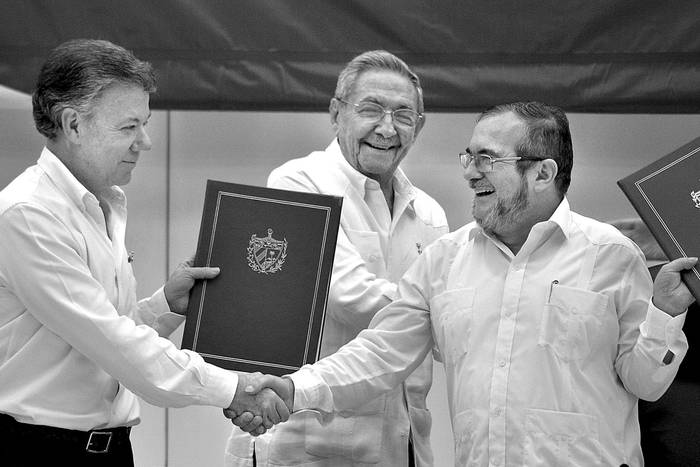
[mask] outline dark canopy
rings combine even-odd
[[[397,54],[413,66],[423,80],[427,111],[474,111],[499,102],[518,100],[541,100],[560,105],[569,111],[608,112],[692,113],[700,111],[700,3],[696,0],[653,1],[643,0],[352,0],[3,0],[0,12],[0,84],[31,93],[37,70],[51,48],[65,40],[78,37],[105,38],[133,50],[138,57],[151,61],[157,69],[159,88],[151,107],[158,109],[326,110],[342,65],[361,51],[382,48]]]

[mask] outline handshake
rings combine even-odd
[[[238,373],[239,379],[235,395],[230,406],[223,410],[225,416],[233,421],[231,422],[244,431],[256,436],[264,433],[274,425],[288,420],[293,408],[294,396],[294,385],[292,379],[257,373]]]

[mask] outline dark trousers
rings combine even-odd
[[[124,427],[86,432],[39,425],[23,424],[4,414],[0,414],[0,464],[9,467],[25,467],[59,465],[78,467],[98,466],[103,467],[134,467],[131,444],[129,438],[129,428]]]

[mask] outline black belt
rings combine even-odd
[[[99,454],[109,452],[111,448],[129,442],[130,427],[123,427],[109,428],[87,431],[74,430],[42,425],[37,425],[22,423],[19,422],[9,415],[0,413],[0,429],[7,433],[20,434],[24,436],[31,437],[69,442],[76,445],[84,447],[86,452]]]

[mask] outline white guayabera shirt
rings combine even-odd
[[[393,178],[395,196],[392,216],[378,183],[355,170],[343,156],[335,139],[326,149],[286,163],[272,172],[268,180],[269,187],[343,196],[343,205],[322,342],[322,355],[330,355],[368,326],[374,314],[396,297],[397,281],[427,245],[448,231],[445,213],[436,201],[411,184],[400,168]],[[254,439],[237,428],[233,428],[226,450],[226,464],[231,467],[253,466],[253,450],[258,467],[278,465],[345,467],[370,465],[377,467],[408,465],[408,437],[412,439],[417,467],[433,466],[429,439],[431,418],[426,406],[426,396],[432,381],[432,357],[427,357],[404,383],[388,394],[380,396],[323,424],[311,414],[294,414],[289,421],[273,428],[269,433]]]
[[[565,198],[551,218],[534,226],[521,250],[516,255],[473,223],[439,239],[426,249],[399,283],[399,298],[376,315],[369,329],[331,356],[292,375],[296,388],[294,409],[315,408],[330,412],[349,408],[398,384],[434,346],[442,356],[445,366],[455,440],[456,466],[642,465],[637,407],[638,398],[652,400],[660,397],[670,384],[688,347],[681,329],[686,315],[671,317],[651,304],[652,283],[640,250],[611,226],[572,213]],[[663,364],[664,357],[670,349],[676,356],[670,364]]]

